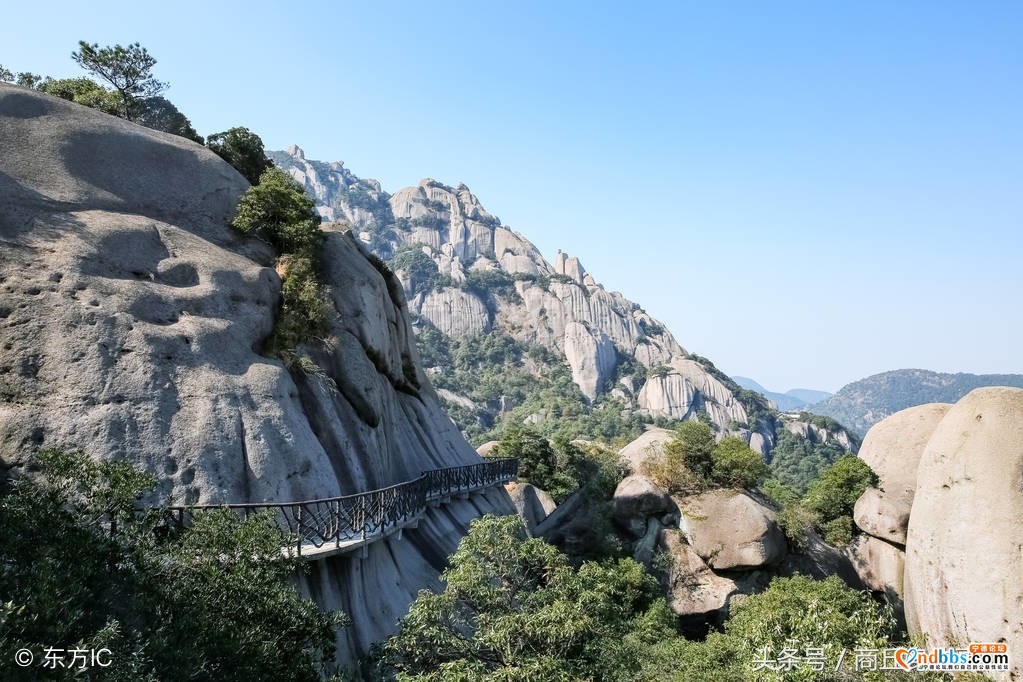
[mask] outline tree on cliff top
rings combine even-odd
[[[129,44],[126,48],[120,45],[100,48],[96,43],[90,45],[84,41],[79,41],[79,51],[72,53],[72,59],[90,73],[108,82],[119,95],[121,106],[121,116],[133,122],[138,114],[139,102],[144,99],[154,97],[167,88],[168,84],[155,79],[150,72],[157,62],[140,43]]]

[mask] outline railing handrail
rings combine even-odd
[[[362,542],[382,536],[388,528],[400,527],[418,518],[431,502],[457,494],[468,493],[511,480],[517,476],[518,460],[510,458],[484,460],[473,464],[423,471],[418,478],[377,489],[348,495],[288,502],[260,502],[184,505],[169,505],[162,508],[184,526],[186,514],[220,509],[245,510],[277,509],[275,521],[281,529],[298,535],[298,554],[305,541],[319,548],[328,542],[335,542],[339,548],[343,537],[345,541],[361,538]]]

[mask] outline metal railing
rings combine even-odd
[[[518,459],[493,459],[476,464],[425,471],[419,478],[380,489],[352,495],[285,503],[233,503],[214,505],[169,506],[164,508],[171,522],[186,527],[195,514],[210,510],[227,509],[234,511],[244,518],[269,510],[280,530],[296,537],[296,552],[301,557],[303,544],[319,548],[332,543],[339,550],[342,544],[360,546],[376,540],[417,520],[431,503],[441,502],[453,496],[466,494],[512,480],[517,476]]]

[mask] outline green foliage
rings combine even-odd
[[[90,73],[109,83],[117,93],[120,101],[120,116],[135,121],[139,113],[139,102],[146,98],[155,96],[167,88],[167,84],[156,80],[150,72],[157,62],[140,43],[129,44],[126,48],[120,45],[101,48],[96,44],[79,41],[79,51],[72,53],[72,59]]]
[[[855,502],[867,488],[877,484],[878,478],[865,462],[854,455],[847,455],[838,459],[822,472],[821,476],[810,486],[803,500],[807,507],[821,516],[822,522],[826,523],[843,515],[851,515]]]
[[[716,444],[714,430],[705,422],[698,420],[688,420],[676,428],[676,437],[663,445],[661,454],[650,457],[642,465],[643,472],[660,486],[671,493],[684,495],[698,493],[710,488],[733,487],[752,489],[767,476],[768,469],[761,455],[753,450],[740,438],[726,437]]]
[[[829,544],[836,547],[842,547],[851,543],[854,535],[852,516],[844,515],[830,520],[822,524],[821,529],[823,533],[824,540]]]
[[[282,300],[281,307],[270,344],[270,351],[275,352],[287,352],[295,349],[300,343],[321,335],[325,329],[329,306],[318,278],[316,265],[309,256],[286,256],[281,259],[279,267],[285,271],[282,282]]]
[[[248,180],[250,184],[255,185],[262,182],[262,175],[274,166],[265,154],[263,142],[259,136],[245,127],[233,127],[228,130],[210,135],[207,142],[207,147],[227,162]],[[314,205],[310,199],[310,206]]]
[[[827,466],[846,453],[842,447],[834,444],[812,442],[781,428],[777,429],[776,442],[770,465],[772,475],[801,495],[805,492],[812,481],[816,480]]]
[[[401,271],[410,282],[408,294],[410,298],[418,294],[439,288],[447,283],[442,280],[436,262],[422,250],[420,246],[412,245],[401,248],[387,263],[390,269],[396,272]]]
[[[314,253],[321,243],[320,219],[314,209],[314,202],[286,172],[275,167],[270,167],[262,173],[257,184],[247,190],[239,202],[233,224],[240,231],[263,238],[283,253]]]
[[[199,144],[203,144],[203,137],[198,134],[187,117],[172,103],[163,97],[156,96],[143,99],[139,104],[139,113],[136,122],[149,128],[176,135],[193,141]]]
[[[519,462],[518,478],[544,490],[559,504],[579,486],[579,480],[573,475],[566,450],[557,451],[547,438],[532,429],[520,427],[510,427],[498,445],[492,452],[491,456],[517,458]]]
[[[259,184],[249,188],[239,201],[233,225],[242,232],[263,238],[282,252],[277,268],[283,272],[281,309],[274,332],[269,342],[269,350],[286,360],[294,361],[300,357],[296,351],[298,344],[315,339],[324,331],[329,304],[319,278],[320,247],[323,239],[319,218],[313,209],[314,203],[285,171],[272,167],[263,172]]]
[[[380,658],[381,671],[402,680],[629,680],[639,671],[643,642],[662,638],[670,628],[670,617],[657,595],[657,583],[629,558],[607,563],[587,562],[574,571],[564,555],[540,539],[528,539],[519,517],[486,517],[476,520],[450,560],[450,568],[444,572],[445,590],[437,596],[423,590],[402,621],[399,632],[383,646]]]
[[[752,450],[742,439],[734,437],[726,437],[715,447],[712,453],[712,468],[710,476],[712,482],[718,486],[752,489],[768,475],[768,468],[760,454]]]
[[[121,115],[122,102],[116,93],[97,84],[88,78],[56,79],[46,78],[38,87],[40,91],[55,96],[114,115]]]
[[[96,462],[81,454],[50,450],[40,452],[31,464],[37,471],[16,481],[0,493],[0,654],[8,662],[19,648],[31,649],[39,662],[43,648],[110,648],[112,667],[103,669],[104,679],[184,681],[198,679],[244,680],[261,679],[318,680],[322,662],[331,658],[337,615],[325,614],[298,594],[289,580],[301,564],[280,551],[289,540],[268,518],[256,517],[244,522],[228,512],[199,515],[189,530],[163,528],[154,514],[135,514],[131,508],[138,495],[153,487],[153,480],[124,462]],[[110,532],[114,520],[118,531]]]
[[[490,270],[470,270],[466,275],[464,288],[484,301],[488,301],[492,295],[510,302],[521,302],[521,297],[516,290],[514,278],[503,270],[494,269]]]

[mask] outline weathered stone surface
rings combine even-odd
[[[628,464],[633,473],[641,473],[643,464],[648,458],[657,458],[663,456],[663,444],[675,438],[674,432],[666,429],[650,427],[646,431],[619,451],[620,458]]]
[[[917,485],[917,465],[934,430],[952,406],[944,403],[933,403],[910,408],[893,414],[873,426],[868,432],[859,451],[859,457],[880,477],[878,487],[892,496],[903,496],[908,505],[912,504],[913,494]]]
[[[493,451],[500,443],[500,441],[495,440],[484,443],[477,448],[477,452],[480,456],[485,457],[489,456]]]
[[[356,238],[335,225],[325,225],[324,272],[337,314],[328,318],[328,346],[302,347],[323,372],[291,375],[280,362],[257,353],[273,327],[281,286],[266,244],[243,238],[226,225],[246,181],[205,148],[35,91],[0,84],[0,361],[0,461],[17,476],[26,455],[41,446],[80,448],[94,457],[133,461],[158,478],[158,489],[145,503],[290,501],[354,493],[415,478],[424,470],[480,461],[443,412],[421,369],[399,282],[384,278],[370,263]],[[365,561],[339,557],[315,563],[314,573],[299,580],[321,605],[345,610],[356,624],[339,632],[339,659],[348,661],[391,632],[420,587],[436,587],[437,577],[471,519],[483,512],[510,513],[515,509],[501,489],[433,511],[402,541],[393,538],[373,544]]]
[[[950,408],[932,433],[917,467],[917,486],[907,534],[905,578],[906,621],[911,634],[926,633],[928,644],[933,647],[958,642],[1006,642],[1010,652],[1023,651],[1023,508],[1023,389],[994,387],[974,390]],[[1012,661],[1014,680],[1023,677],[1023,660],[1014,654]]]
[[[855,503],[853,517],[856,524],[864,532],[887,541],[905,545],[910,511],[910,504],[905,494],[890,495],[872,487],[867,489]]]
[[[584,395],[591,400],[596,398],[599,389],[614,370],[617,358],[613,345],[608,337],[601,332],[592,332],[583,324],[571,321],[566,327],[563,344],[566,359],[572,370],[573,382],[577,384]]]
[[[776,522],[774,512],[745,493],[734,490],[713,490],[701,494],[675,500],[681,512],[680,526],[690,545],[714,569],[752,568],[775,563],[784,557],[786,550],[786,541]]]
[[[868,535],[859,535],[846,550],[857,572],[866,588],[873,591],[884,592],[897,606],[901,601],[903,594],[903,579],[905,564],[905,552],[893,545]]]
[[[504,486],[519,515],[525,523],[528,532],[532,535],[539,524],[543,522],[558,506],[547,492],[528,483],[509,482]]]
[[[613,514],[615,521],[635,535],[640,535],[646,531],[648,518],[675,512],[677,508],[668,493],[662,489],[647,477],[640,475],[630,475],[620,482],[613,495]]]
[[[420,315],[426,319],[442,333],[457,338],[485,333],[491,329],[490,315],[485,304],[475,294],[454,288],[446,288],[441,290],[428,292],[418,303],[417,307]]]
[[[738,592],[737,584],[730,579],[719,576],[712,571],[693,547],[685,541],[683,534],[679,530],[665,529],[660,532],[659,544],[670,558],[667,580],[669,605],[675,613],[681,616],[703,615],[726,609],[730,598]]]
[[[842,428],[829,429],[801,419],[794,419],[783,416],[782,421],[784,427],[787,431],[813,443],[825,443],[837,445],[848,452],[855,452],[856,445],[850,433]]]

